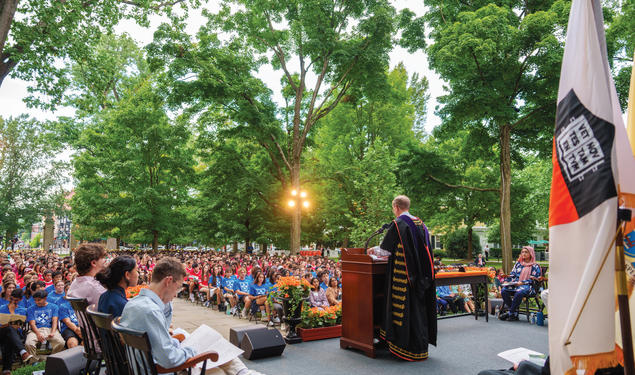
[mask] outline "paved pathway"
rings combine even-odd
[[[491,316],[488,324],[482,318],[477,321],[470,317],[463,317],[439,321],[438,347],[430,346],[430,357],[427,361],[413,363],[397,360],[387,353],[379,353],[378,358],[371,359],[354,350],[341,350],[339,344],[339,339],[321,340],[287,346],[282,356],[250,361],[240,357],[248,367],[268,375],[279,375],[294,374],[311,375],[315,374],[346,375],[357,373],[366,375],[375,374],[381,375],[398,373],[399,375],[418,374],[444,375],[475,374],[484,369],[500,369],[509,367],[510,363],[498,357],[497,353],[511,348],[524,347],[544,353],[548,352],[547,328],[528,324],[526,320],[515,322],[503,322]],[[174,301],[174,326],[183,328],[190,332],[203,323],[214,328],[227,338],[231,327],[254,323],[226,315],[216,311],[179,299]]]
[[[200,305],[194,304],[184,299],[178,298],[173,300],[173,324],[174,328],[181,327],[190,333],[203,323],[213,328],[223,335],[227,339],[229,339],[229,331],[232,327],[250,324],[257,324],[254,322],[251,323],[244,319],[239,319],[226,314],[215,309],[207,308]]]

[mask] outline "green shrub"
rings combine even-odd
[[[490,248],[489,251],[489,258],[501,258],[502,256],[502,249],[500,248]]]
[[[41,240],[42,236],[41,233],[39,233],[31,240],[30,245],[30,246],[33,250],[33,248],[38,248],[40,245]]]
[[[446,236],[445,247],[446,252],[447,250],[447,255],[452,258],[463,259],[467,257],[468,241],[467,228],[460,228],[450,233]],[[477,254],[481,252],[481,247],[479,241],[478,236],[473,234],[472,239],[473,255]]]
[[[447,251],[446,251],[442,249],[437,249],[433,251],[434,257],[441,256],[442,258],[446,258],[447,256]]]

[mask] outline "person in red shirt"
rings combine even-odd
[[[194,302],[194,290],[197,289],[202,278],[202,271],[200,268],[198,263],[194,263],[191,270],[188,271],[189,297],[191,302]]]

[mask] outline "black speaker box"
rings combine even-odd
[[[261,325],[254,324],[250,324],[246,325],[230,328],[229,341],[235,346],[240,348],[243,337],[246,331],[256,330],[267,329]]]
[[[286,347],[286,344],[281,333],[276,329],[263,328],[256,330],[249,330],[244,333],[240,347],[244,351],[243,356],[249,360],[281,355]]]
[[[48,356],[46,360],[45,371],[45,375],[79,375],[86,365],[86,359],[83,354],[84,350],[83,346],[76,346],[76,347],[59,352]]]

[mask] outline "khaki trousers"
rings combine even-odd
[[[52,338],[47,338],[50,333],[51,329],[46,327],[38,328],[38,329],[41,334],[45,336],[50,343],[52,348],[52,355],[63,350],[65,343],[61,335],[57,329],[54,334]],[[25,342],[25,349],[38,361],[42,359],[37,355],[37,351],[36,346],[38,342],[36,334],[34,332],[30,331],[27,335]]]

